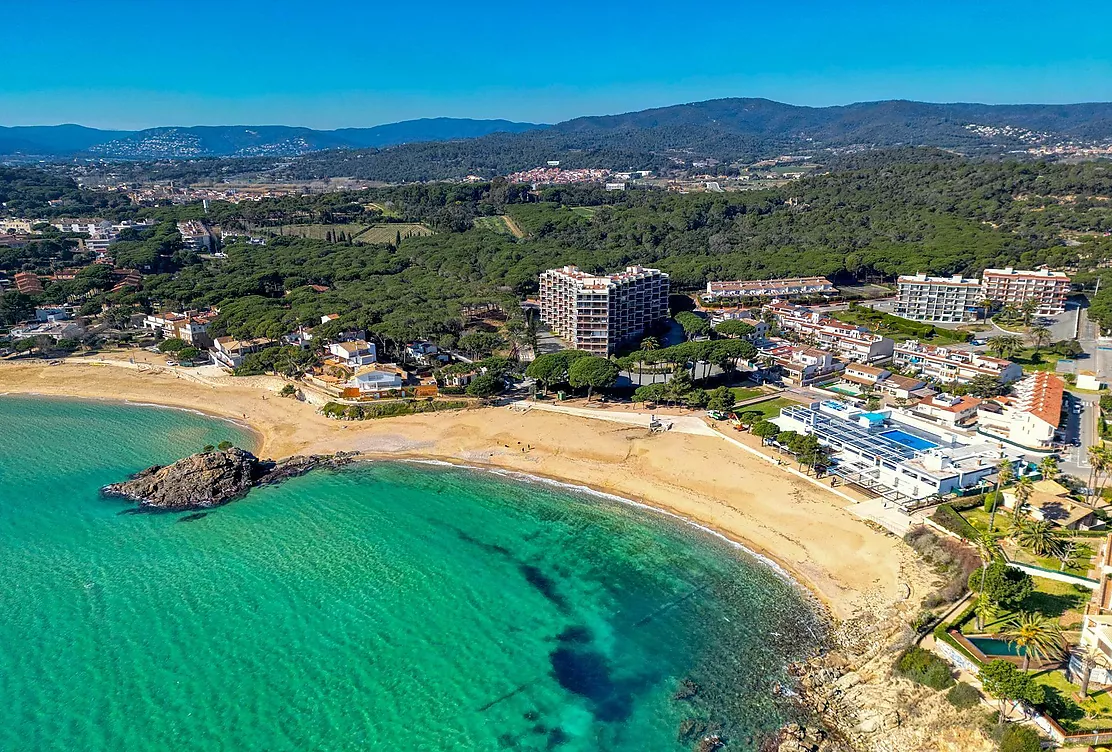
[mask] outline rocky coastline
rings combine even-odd
[[[220,506],[242,497],[255,487],[274,484],[305,474],[316,468],[337,468],[349,464],[359,452],[343,452],[327,455],[294,456],[279,460],[261,459],[243,449],[232,447],[201,452],[165,466],[155,465],[137,473],[125,481],[105,486],[101,491],[104,496],[124,498],[137,502],[140,511],[167,511],[171,512],[205,510]]]

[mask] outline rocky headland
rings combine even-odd
[[[207,509],[220,506],[243,496],[253,487],[278,483],[321,467],[340,467],[351,462],[358,452],[341,452],[329,455],[295,456],[280,460],[261,459],[244,449],[232,448],[197,453],[167,466],[152,466],[136,474],[126,481],[106,486],[101,490],[104,495],[127,498],[137,502],[140,509],[151,511],[183,511]]]

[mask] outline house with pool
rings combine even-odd
[[[869,493],[904,505],[933,496],[942,496],[979,486],[995,473],[1001,459],[1007,457],[1017,462],[1023,458],[1019,452],[979,435],[953,431],[903,412],[891,410],[867,411],[838,400],[827,400],[810,404],[784,407],[773,422],[783,430],[812,435],[833,451],[833,465],[829,471],[834,476]]]

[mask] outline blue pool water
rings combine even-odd
[[[881,433],[880,435],[910,448],[918,450],[928,450],[939,446],[934,443],[913,435],[904,431],[896,429],[892,429]]]
[[[1013,643],[998,639],[979,637],[967,637],[968,641],[972,644],[986,656],[1014,656],[1023,657],[1025,649]]]
[[[884,421],[886,419],[886,415],[884,413],[874,412],[863,413],[858,417],[867,419],[872,423],[876,423]]]

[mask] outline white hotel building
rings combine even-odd
[[[909,414],[890,410],[868,412],[839,401],[829,400],[808,405],[785,407],[773,422],[783,430],[812,435],[833,451],[834,464],[829,474],[900,504],[975,486],[995,472],[1001,459],[1006,456],[1014,460],[1022,456],[1017,450],[1007,450],[1000,444],[982,437],[960,434],[920,420]]]
[[[604,356],[612,352],[623,342],[639,336],[650,326],[668,317],[669,276],[658,270],[631,265],[623,272],[607,275],[591,275],[573,265],[543,272],[540,276],[540,299],[541,319],[556,334],[567,341],[572,348]]]
[[[1071,290],[1071,279],[1065,273],[1052,271],[1045,268],[1033,271],[1014,270],[1011,266],[1003,269],[986,269],[982,275],[983,291],[982,299],[992,300],[999,305],[1021,308],[1027,300],[1034,300],[1038,302],[1037,315],[1052,315],[1064,312],[1066,298]]]
[[[947,323],[955,323],[975,319],[983,298],[981,281],[976,279],[964,278],[959,275],[948,277],[929,277],[924,274],[898,277],[898,296],[894,311],[897,316],[919,321]]]

